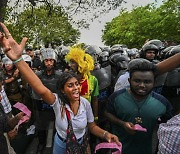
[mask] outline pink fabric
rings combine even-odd
[[[29,116],[25,115],[26,116],[22,116],[24,117],[18,122],[17,127],[19,127],[19,125],[29,120]]]
[[[111,149],[117,149],[117,151],[112,153],[113,154],[121,154],[122,150],[122,145],[120,145],[120,146],[115,143],[115,142],[110,143],[106,142],[102,142],[104,143],[99,143],[97,146],[96,144],[95,153],[96,154],[96,151],[100,149],[104,148],[108,149],[106,148]]]
[[[31,116],[31,111],[23,104],[19,102],[18,102],[12,106],[14,107],[25,113],[26,115]]]
[[[31,115],[31,111],[23,104],[18,102],[12,106],[18,109],[27,115],[23,116],[24,117],[20,120],[19,121],[17,125],[16,126],[17,130],[19,126],[19,125],[29,120]]]
[[[137,124],[135,124],[134,129],[134,130],[139,131],[147,132],[147,129],[142,127],[141,125]]]

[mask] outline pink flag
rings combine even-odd
[[[31,111],[23,104],[19,102],[18,102],[12,106],[18,109],[30,117],[31,115]]]
[[[12,106],[18,109],[27,115],[23,116],[24,117],[20,120],[19,121],[17,125],[16,126],[17,130],[19,126],[19,125],[29,120],[29,119],[31,115],[31,111],[23,104],[19,102],[18,102]]]
[[[134,125],[134,130],[140,131],[147,132],[147,129],[142,127],[141,125],[137,124]]]

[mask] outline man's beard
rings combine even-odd
[[[45,69],[46,71],[50,71],[54,69],[54,66],[50,67],[46,67]]]
[[[134,96],[141,97],[146,97],[147,96],[152,92],[153,88],[148,91],[145,95],[138,94],[130,84],[130,88],[131,92]]]

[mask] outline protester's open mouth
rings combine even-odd
[[[139,88],[138,93],[144,94],[145,92],[146,94],[146,90],[140,89]]]
[[[75,92],[73,92],[73,97],[75,98],[79,98],[79,92],[77,91]]]

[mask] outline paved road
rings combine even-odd
[[[34,137],[34,138],[30,144],[29,145],[27,149],[25,154],[36,154],[37,147],[38,145],[38,141],[37,137]],[[157,131],[157,126],[153,134],[153,154],[155,154],[155,150],[157,145],[157,137],[156,133]],[[47,147],[49,148],[46,147],[43,152],[43,154],[53,154],[53,148],[51,147],[52,148]]]
[[[36,154],[37,147],[38,143],[38,141],[37,137],[35,137],[29,146],[25,154]],[[52,148],[53,147],[49,148],[45,148],[43,152],[43,154],[53,154],[52,150],[53,152]]]

